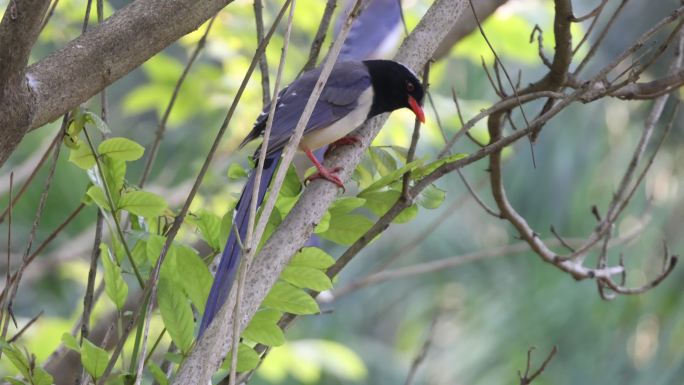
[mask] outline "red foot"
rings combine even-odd
[[[341,138],[334,142],[329,145],[324,154],[324,157],[327,157],[331,151],[340,146],[347,145],[352,145],[361,143],[361,138],[358,136],[350,135]]]
[[[341,188],[345,191],[344,183],[334,174],[340,171],[343,168],[339,167],[329,168],[322,167],[318,168],[318,172],[306,178],[305,183],[317,179],[324,179],[329,181]]]

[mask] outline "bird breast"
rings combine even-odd
[[[314,150],[334,142],[350,133],[364,123],[370,111],[373,99],[373,91],[372,87],[368,87],[365,91],[363,91],[358,99],[356,107],[343,117],[332,124],[324,128],[318,129],[304,135],[300,143],[299,148],[304,151],[307,149]]]

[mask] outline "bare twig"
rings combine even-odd
[[[11,344],[11,343],[15,342],[24,334],[37,319],[45,313],[42,309],[41,311],[28,322],[12,337],[6,342]]]
[[[414,379],[417,372],[419,368],[427,356],[431,346],[437,324],[441,315],[441,310],[438,310],[430,325],[428,329],[426,338],[423,344],[418,352],[414,358],[412,362],[404,384],[409,385],[413,384]]]
[[[552,349],[541,365],[534,373],[530,374],[531,365],[531,361],[532,351],[536,348],[532,347],[528,350],[527,356],[527,360],[526,369],[524,375],[519,374],[520,380],[520,385],[528,385],[532,382],[544,371],[551,360],[559,350],[556,344]]]
[[[596,53],[598,49],[601,45],[609,30],[610,31],[613,25],[617,20],[620,14],[629,0],[621,0],[621,2],[610,17],[608,21],[604,27],[601,31],[586,55],[582,60],[573,73],[573,77],[577,77],[582,71],[591,59]]]
[[[16,294],[24,271],[29,263],[28,258],[42,215],[55,172],[61,148],[61,146],[56,146],[53,152],[50,168],[48,172],[36,211],[23,256],[21,264],[16,273],[16,277],[12,282],[10,286],[6,291],[5,306],[5,312],[7,313],[11,307],[14,298]],[[10,318],[6,317],[2,326],[2,330],[0,334],[0,340],[5,338],[9,324]],[[60,130],[62,134],[65,132],[68,122],[67,116],[64,116]]]
[[[13,183],[14,175],[11,171],[9,180],[8,213],[7,247],[6,270],[5,289],[9,288],[11,280],[11,272],[11,255],[12,233],[11,234],[12,226],[12,216],[13,194]],[[6,308],[5,307],[4,295],[0,299],[0,325],[2,325],[6,312],[6,316],[9,317],[9,311],[5,312]]]
[[[259,60],[259,68],[261,77],[262,95],[263,108],[270,102],[270,93],[269,70],[267,56],[265,53]],[[254,0],[253,5],[255,19],[257,44],[259,44],[263,41],[264,37],[263,12],[263,7],[262,0]]]
[[[170,114],[174,106],[181,87],[185,80],[192,66],[199,55],[200,51],[204,48],[208,35],[217,16],[215,15],[208,22],[204,33],[198,42],[174,88],[171,98],[157,127],[155,135],[155,139],[148,153],[148,155],[139,184],[140,188],[144,185],[150,173],[158,151],[160,144],[163,139]]]
[[[40,31],[42,32],[45,27],[53,15],[56,8],[59,2],[59,0],[53,0],[51,5],[48,11],[41,24]]]
[[[40,159],[26,179],[24,183],[16,194],[14,198],[11,203],[12,204],[8,203],[8,205],[0,216],[0,223],[2,223],[9,210],[16,204],[28,187],[51,152],[61,139],[63,135],[62,131],[59,131],[55,136],[48,147],[43,154]]]
[[[417,116],[414,122],[414,126],[410,144],[406,158],[406,164],[413,162],[420,135],[421,123]],[[413,201],[414,197],[409,195],[409,190],[412,171],[408,170],[402,177],[402,191],[399,199],[402,199],[411,202]],[[425,65],[423,71],[423,87],[427,93],[429,86],[429,82],[430,60]]]
[[[308,59],[303,68],[302,73],[315,67],[323,43],[335,9],[337,4],[337,0],[327,0],[325,8],[317,31],[312,43]]]

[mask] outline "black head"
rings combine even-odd
[[[368,60],[363,62],[368,68],[371,78],[374,94],[373,104],[369,113],[369,117],[403,108],[409,108],[414,112],[420,121],[425,122],[424,113],[421,106],[424,95],[424,90],[420,82],[412,71],[402,64],[394,61],[386,60]]]

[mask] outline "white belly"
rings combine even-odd
[[[345,116],[326,128],[320,129],[307,134],[301,139],[299,146],[300,150],[315,150],[336,141],[345,136],[360,126],[366,119],[371,107],[373,98],[373,91],[371,86],[360,95],[358,102],[357,107]]]

